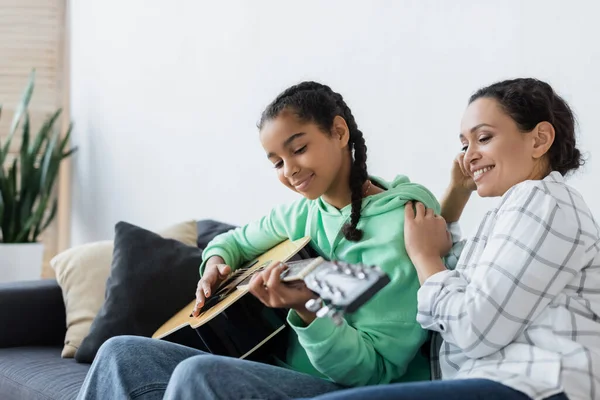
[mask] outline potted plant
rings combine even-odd
[[[41,233],[46,229],[56,216],[57,202],[54,189],[61,161],[73,154],[76,149],[66,149],[72,126],[71,124],[66,135],[61,140],[59,128],[54,127],[61,113],[60,109],[48,117],[37,133],[32,134],[31,129],[28,107],[34,89],[35,69],[31,74],[10,126],[6,142],[0,144],[0,281],[38,279],[41,274],[44,246],[38,240]],[[21,137],[19,152],[11,152],[11,144],[18,130]]]

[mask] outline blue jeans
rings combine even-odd
[[[484,379],[465,379],[461,380],[442,380],[372,386],[338,391],[316,397],[315,400],[403,400],[429,400],[433,399],[456,400],[531,400],[529,396],[495,381]],[[548,400],[569,400],[563,393],[546,398]]]
[[[312,397],[342,388],[332,382],[309,375],[270,365],[226,357],[216,356],[191,348],[164,341],[134,336],[119,336],[109,340],[102,345],[87,375],[77,399],[179,399],[285,399],[303,397]]]

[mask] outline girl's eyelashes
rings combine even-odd
[[[294,151],[293,152],[294,155],[298,155],[302,154],[306,151],[307,147],[307,145],[304,146]],[[282,167],[283,165],[283,160],[281,160],[279,161],[273,165],[275,169],[278,169]]]
[[[305,146],[302,147],[294,151],[294,154],[301,154],[305,152],[307,148],[306,144]]]

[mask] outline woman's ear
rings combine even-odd
[[[341,148],[345,148],[348,144],[350,135],[348,126],[344,118],[338,115],[334,117],[332,132],[333,138],[339,142]]]
[[[531,133],[533,141],[532,156],[536,159],[540,158],[546,154],[549,150],[553,143],[555,139],[555,130],[552,124],[548,122],[544,121],[538,124]]]

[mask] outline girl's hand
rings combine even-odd
[[[465,190],[463,191],[470,192],[475,191],[477,188],[475,183],[469,172],[466,168],[464,164],[464,155],[466,155],[462,152],[454,159],[451,171],[451,180],[450,184],[451,188]]]
[[[301,282],[295,282],[292,284],[287,284],[281,281],[280,276],[283,271],[287,268],[285,264],[274,262],[262,271],[254,275],[249,284],[249,291],[265,305],[272,308],[293,308],[306,324],[310,324],[317,316],[305,308],[307,300],[318,297]]]
[[[209,298],[222,281],[226,279],[231,272],[231,266],[230,268],[220,256],[212,256],[207,262],[203,275],[198,283],[196,293],[196,303],[192,313],[194,317],[198,316],[202,307],[207,299]]]
[[[413,263],[416,263],[424,260],[439,259],[447,255],[452,246],[451,234],[447,231],[446,222],[441,216],[434,215],[433,209],[426,209],[422,203],[418,202],[415,204],[416,212],[413,209],[413,202],[408,202],[405,207],[405,225],[404,229],[406,250]]]

